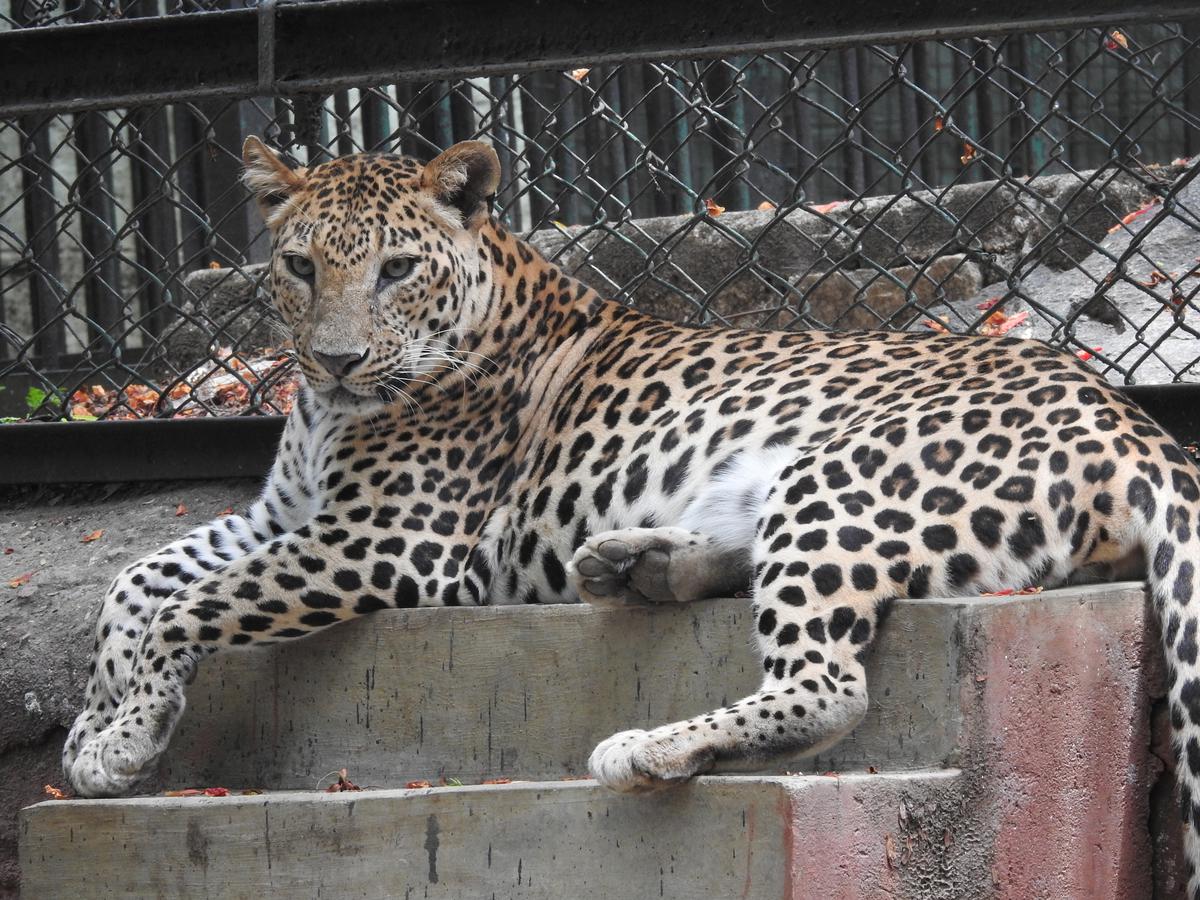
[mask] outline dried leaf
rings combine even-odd
[[[1094,346],[1090,351],[1081,349],[1074,354],[1081,360],[1086,362],[1092,359],[1094,354],[1102,352],[1103,348],[1102,346]]]
[[[97,529],[85,535],[81,538],[81,543],[88,543],[96,541],[102,537],[104,533],[104,529]]]
[[[960,160],[963,165],[969,165],[977,156],[977,150],[972,144],[964,142],[963,147],[963,153]]]
[[[15,553],[15,548],[9,547],[5,547],[3,551],[3,555],[11,555]]]
[[[707,214],[713,217],[719,216],[725,212],[725,207],[718,205],[713,198],[706,198],[704,202]]]
[[[939,333],[948,334],[951,332],[946,322],[940,318],[928,319],[923,320],[921,324],[925,327]]]
[[[348,771],[345,767],[337,772],[338,777],[337,781],[324,790],[325,792],[332,793],[347,791],[359,791],[363,789],[352,782],[348,778]]]
[[[64,791],[49,784],[44,784],[44,792],[50,799],[57,800],[62,800],[71,799],[71,795]]]
[[[869,774],[878,774],[878,769],[874,766],[867,766],[867,770]]]
[[[230,792],[226,787],[210,787],[203,790],[203,795],[211,797],[221,797],[228,796]]]
[[[985,311],[990,309],[1001,301],[1001,297],[991,297],[977,304],[976,305],[976,310]]]
[[[244,789],[239,792],[243,796],[251,796],[260,795],[264,793],[264,791],[260,789]]]
[[[943,833],[943,847],[950,847],[953,843],[953,836],[949,828],[944,828]]]
[[[828,214],[848,201],[840,200],[824,204],[817,204],[809,208],[814,212],[820,214]]]
[[[975,675],[975,683],[983,683],[987,681],[988,677],[986,674]]]
[[[220,511],[217,515],[221,517],[232,515],[234,511],[232,506],[227,506],[226,508]]]
[[[1166,283],[1178,277],[1178,273],[1174,272],[1169,275],[1157,269],[1151,271],[1147,280],[1136,282],[1141,286],[1151,288],[1158,286],[1160,284]]]
[[[887,866],[890,870],[896,868],[896,864],[897,858],[895,844],[893,837],[891,833],[887,833],[884,840],[885,848],[885,857]]]
[[[581,81],[588,76],[590,69],[585,67],[586,68],[576,68],[569,73],[570,77],[577,82]]]
[[[565,776],[561,776],[559,780],[562,781],[575,781],[588,780],[592,777],[589,775],[569,775]]]
[[[482,785],[500,785],[512,783],[512,778],[500,777],[498,778],[486,779],[481,782]]]
[[[188,513],[188,509],[184,503],[180,502],[177,507],[174,514],[177,517],[182,517]]]
[[[944,129],[945,123],[943,117],[939,115],[935,117],[934,122],[934,129],[935,133],[940,132]]]
[[[980,329],[981,334],[989,336],[1003,336],[1016,327],[1026,322],[1029,316],[1027,311],[1018,312],[1012,315],[1008,315],[999,310],[990,315]]]
[[[1124,34],[1119,30],[1114,29],[1110,34],[1106,42],[1106,47],[1110,50],[1115,50],[1118,46],[1122,49],[1128,50],[1128,40]]]
[[[1161,198],[1155,198],[1146,205],[1125,215],[1117,224],[1108,229],[1109,234],[1115,233],[1123,227],[1129,225],[1138,218],[1144,215],[1161,202]]]
[[[406,783],[405,787],[408,789],[414,789],[431,788],[432,784],[427,780],[414,780]]]
[[[196,797],[204,795],[204,791],[199,789],[193,789],[169,790],[164,792],[164,796],[176,798],[185,797]]]
[[[19,588],[30,582],[34,574],[33,572],[25,572],[8,581],[8,586],[14,589]]]
[[[762,211],[771,211],[777,209],[776,204],[768,200],[764,200],[757,205],[757,210]]]
[[[221,263],[215,261],[211,261],[208,265],[208,269],[221,269],[222,267]]]

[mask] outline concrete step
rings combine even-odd
[[[758,687],[762,667],[751,646],[752,616],[745,600],[720,600],[654,609],[601,610],[586,605],[389,611],[289,646],[212,660],[188,692],[188,708],[166,759],[159,785],[230,784],[269,788],[311,788],[322,775],[346,765],[359,783],[395,787],[413,779],[553,778],[586,772],[586,758],[595,744],[617,730],[658,725],[729,703]],[[806,771],[935,767],[954,760],[961,726],[962,619],[970,607],[958,602],[901,603],[887,627],[886,650],[872,656],[868,679],[876,689],[868,719],[845,743],[807,764]],[[780,760],[771,772],[795,771],[796,760]]]
[[[961,775],[950,772],[897,775],[703,778],[677,792],[643,797],[618,797],[589,782],[540,782],[494,786],[329,794],[306,792],[210,799],[157,798],[43,803],[23,813],[21,855],[24,900],[67,897],[286,898],[308,897],[545,900],[619,898],[809,898],[905,896],[969,898],[991,896],[991,883],[975,876],[986,868],[985,845],[963,826]]]
[[[850,740],[802,768],[822,775],[703,778],[672,792],[627,798],[560,777],[581,772],[592,744],[618,728],[655,724],[729,701],[758,684],[745,601],[719,601],[653,609],[596,610],[587,606],[390,612],[291,646],[213,661],[189,691],[189,707],[162,776],[171,786],[302,787],[303,791],[219,798],[48,802],[22,812],[21,855],[25,896],[571,898],[718,897],[1144,897],[1173,884],[1175,849],[1152,845],[1150,804],[1161,764],[1150,748],[1150,709],[1162,692],[1158,650],[1140,584],[1062,590],[1029,597],[899,603],[868,666],[873,712]],[[411,779],[512,777],[528,783],[410,791],[384,790],[329,795],[313,791],[318,778],[343,766],[364,787],[396,788]]]
[[[257,653],[234,654],[208,662],[189,692],[189,706],[154,788],[212,784],[273,789],[310,789],[324,774],[347,766],[360,784],[395,788],[411,780],[455,777],[467,783],[497,777],[539,779],[586,773],[586,759],[595,744],[617,730],[659,725],[731,702],[758,687],[761,669],[751,645],[752,616],[745,600],[717,600],[678,606],[609,610],[578,606],[388,611],[307,640]],[[959,601],[931,600],[898,604],[867,667],[872,704],[867,719],[849,738],[825,754],[805,761],[782,759],[764,771],[777,773],[932,768],[956,764],[964,737],[964,699],[976,693],[979,623],[1003,610],[1042,609],[1074,619],[1080,604],[1111,610],[1142,602],[1140,585],[1065,590],[1035,598]]]

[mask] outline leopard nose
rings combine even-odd
[[[369,353],[366,349],[360,353],[332,354],[323,353],[314,349],[311,354],[328,372],[337,377],[344,377],[363,362]]]

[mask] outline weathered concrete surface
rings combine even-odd
[[[167,755],[160,786],[215,784],[273,788],[311,787],[324,774],[348,765],[358,784],[390,788],[414,779],[552,778],[586,772],[586,758],[597,742],[622,729],[653,726],[708,711],[754,691],[761,681],[761,664],[751,648],[753,621],[747,600],[716,600],[660,608],[598,609],[586,605],[389,611],[265,653],[234,654],[212,660],[188,691],[188,709]],[[762,772],[892,769],[942,766],[956,758],[960,724],[958,669],[962,647],[954,635],[963,604],[932,601],[900,604],[888,625],[886,650],[871,656],[867,677],[875,699],[864,723],[839,746],[809,761],[782,760]]]
[[[1051,592],[1033,602],[985,603],[964,624],[964,642],[973,647],[972,676],[962,678],[964,723],[962,767],[973,784],[964,793],[995,829],[990,871],[999,897],[1150,897],[1154,882],[1149,803],[1161,766],[1151,747],[1151,710],[1164,691],[1157,634],[1141,585],[1125,584],[1081,591]],[[1166,878],[1159,882],[1163,897],[1183,896],[1179,885]],[[1176,869],[1177,860],[1159,860],[1160,869]]]
[[[22,807],[43,797],[43,784],[62,784],[59,760],[62,743],[79,704],[91,650],[96,610],[111,579],[124,565],[179,536],[231,505],[242,506],[257,492],[257,480],[95,486],[78,484],[65,488],[6,489],[0,496],[0,897],[15,895],[18,883],[16,813]],[[29,583],[15,590],[7,583],[23,573],[34,573]],[[104,530],[99,540],[84,544],[81,538],[97,530]],[[175,514],[181,501],[189,511],[181,517]]]
[[[488,898],[519,900],[578,898],[746,898],[750,900],[825,900],[842,897],[972,898],[991,894],[973,875],[983,863],[978,845],[943,841],[941,832],[959,816],[955,772],[777,778],[705,778],[671,793],[621,798],[588,783],[542,783],[329,795],[316,793],[182,800],[74,801],[42,804],[24,813],[22,851],[25,899],[99,896],[261,898]],[[920,824],[937,838],[907,846],[902,823]],[[854,843],[828,848],[827,835],[854,825]]]
[[[616,797],[585,783],[532,783],[501,787],[330,795],[313,792],[189,801],[163,798],[42,804],[23,813],[22,856],[26,897],[129,895],[195,897],[292,895],[474,897],[724,897],[803,898],[1078,897],[1138,900],[1152,895],[1150,799],[1156,767],[1150,748],[1150,711],[1162,687],[1142,587],[1129,584],[1046,593],[1040,596],[937,605],[953,623],[962,662],[955,700],[962,714],[957,770],[755,778],[713,777],[651,797]],[[449,631],[447,615],[504,613],[575,614],[585,630],[588,609],[429,612]],[[654,639],[690,668],[714,647],[675,648],[668,632],[658,631]],[[411,625],[387,643],[421,645],[432,635]],[[892,652],[904,636],[888,629],[883,645]],[[679,615],[675,608],[639,614],[649,620]],[[648,672],[642,687],[649,700],[658,677]],[[632,618],[631,628],[663,626]],[[487,654],[466,652],[473,667]],[[719,610],[728,600],[696,606]]]

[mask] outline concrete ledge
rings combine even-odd
[[[394,787],[415,779],[553,778],[586,772],[586,758],[595,744],[617,730],[657,725],[729,703],[759,687],[762,666],[750,643],[753,621],[747,600],[715,600],[658,609],[599,610],[586,605],[386,611],[292,645],[212,659],[189,690],[189,705],[164,764],[160,787],[219,783],[264,788],[311,788],[321,775],[348,765],[359,784]],[[953,759],[959,746],[961,641],[955,635],[964,604],[936,601],[900,604],[888,629],[887,647],[871,659],[867,680],[879,689],[866,722],[840,746],[802,767],[809,771],[940,766]],[[768,772],[799,768],[796,761],[781,761]]]
[[[898,775],[773,778],[704,778],[675,792],[643,797],[618,797],[589,782],[551,782],[443,789],[328,794],[300,793],[213,799],[49,802],[24,811],[22,825],[23,896],[27,899],[99,896],[261,898],[268,897],[453,898],[687,898],[783,898],[880,897],[962,898],[992,896],[991,884],[973,874],[986,869],[986,842],[961,827],[957,772]],[[944,831],[958,822],[957,840],[945,841]]]

